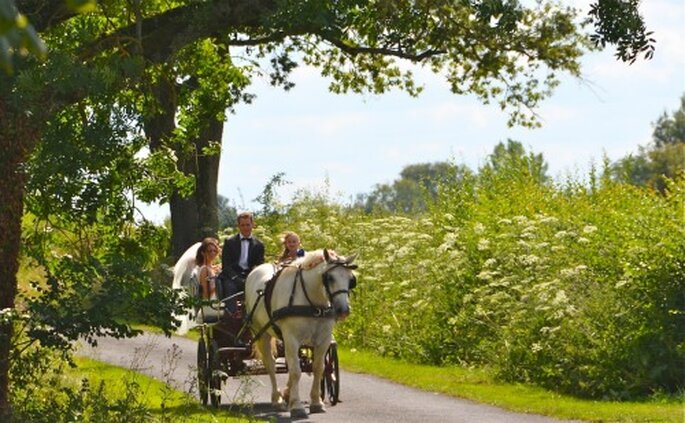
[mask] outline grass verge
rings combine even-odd
[[[77,384],[83,379],[88,379],[90,386],[97,386],[104,381],[104,392],[111,398],[130,398],[130,393],[134,391],[137,404],[148,410],[151,416],[150,421],[183,422],[243,422],[249,420],[245,417],[223,409],[217,409],[201,406],[196,399],[185,393],[169,388],[165,383],[136,372],[94,360],[76,356],[75,361],[78,367],[67,371],[65,375],[69,383]]]
[[[414,364],[379,356],[370,352],[346,349],[338,344],[341,368],[348,371],[375,375],[408,386],[423,390],[471,400],[518,412],[544,415],[560,419],[572,419],[599,422],[668,422],[681,423],[685,422],[685,396],[638,402],[625,402],[588,400],[560,394],[529,385],[504,383],[498,381],[485,369],[453,367],[440,367]],[[197,339],[197,334],[193,330],[185,336],[193,339]],[[138,327],[147,331],[150,327]],[[345,389],[343,379],[341,389]]]
[[[685,404],[682,398],[669,398],[661,401],[635,402],[610,402],[585,400],[526,385],[497,382],[486,370],[455,367],[439,367],[413,364],[378,356],[373,353],[346,349],[339,346],[340,362],[343,369],[349,371],[376,375],[395,382],[423,390],[468,399],[518,412],[538,414],[564,419],[574,419],[599,422],[674,422],[681,423],[685,421]],[[345,390],[343,379],[341,389]]]

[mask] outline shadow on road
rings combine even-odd
[[[289,417],[289,412],[277,412],[270,402],[258,402],[253,404],[246,404],[242,405],[232,404],[222,405],[221,408],[234,413],[239,413],[245,415],[250,415],[256,419],[280,423],[293,422],[304,423],[313,421],[309,417],[305,418],[293,419]]]

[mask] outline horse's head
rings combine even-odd
[[[347,257],[339,256],[332,251],[324,250],[325,269],[323,273],[323,282],[337,319],[344,319],[350,314],[349,297],[349,293],[356,285],[356,277],[352,271],[357,269],[357,265],[353,264],[356,254]]]

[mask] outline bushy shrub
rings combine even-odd
[[[675,392],[685,386],[685,233],[683,214],[685,177],[671,182],[666,194],[617,183],[592,173],[587,184],[569,180],[557,186],[543,183],[525,168],[510,167],[462,179],[458,185],[443,186],[429,213],[416,217],[371,214],[338,206],[323,195],[303,194],[291,206],[272,216],[269,225],[260,229],[270,251],[280,252],[278,236],[284,229],[299,231],[306,249],[333,248],[344,254],[359,252],[359,284],[352,296],[353,314],[335,327],[337,340],[351,346],[372,349],[383,354],[422,363],[480,365],[492,366],[502,379],[532,383],[581,396],[616,398],[638,397],[658,391]]]
[[[142,422],[151,421],[151,413],[143,401],[145,396],[140,387],[134,380],[126,381],[123,394],[113,396],[106,389],[105,383],[101,382],[94,386],[86,379],[76,382],[65,377],[64,368],[70,364],[63,355],[51,349],[44,348],[32,343],[28,348],[20,352],[15,352],[19,355],[13,360],[10,372],[13,382],[10,386],[10,397],[12,404],[12,412],[9,423],[20,423],[29,422],[33,423],[88,422]]]

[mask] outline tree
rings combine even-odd
[[[513,172],[519,175],[522,169],[526,172],[526,176],[531,178],[541,184],[549,180],[547,173],[548,166],[541,153],[536,155],[532,152],[527,154],[524,147],[520,142],[508,139],[506,145],[501,142],[495,146],[485,165],[480,170],[480,174],[493,174]]]
[[[356,205],[365,209],[367,213],[375,211],[407,213],[411,214],[427,210],[427,203],[436,198],[441,185],[458,183],[469,170],[463,166],[456,166],[447,162],[437,162],[408,165],[400,172],[400,178],[395,180],[392,184],[377,184],[371,193],[357,195]]]
[[[663,193],[666,188],[666,178],[672,179],[685,171],[685,93],[681,98],[681,107],[670,115],[664,112],[653,125],[652,142],[645,146],[638,146],[638,153],[634,155],[629,155],[619,160],[613,164],[611,169],[614,179],[622,180],[637,185],[650,187]]]
[[[234,228],[237,221],[238,212],[235,206],[231,205],[228,198],[218,195],[218,220],[219,228]]]
[[[526,8],[516,1],[484,0],[474,2],[385,0],[375,2],[307,0],[230,0],[128,1],[102,0],[95,12],[79,16],[61,0],[19,0],[15,2],[52,51],[43,64],[31,56],[13,54],[2,63],[11,63],[15,72],[0,81],[0,175],[0,310],[12,310],[15,304],[19,250],[21,246],[21,226],[27,182],[26,163],[40,144],[47,127],[74,105],[88,121],[90,108],[103,106],[105,101],[131,114],[131,138],[144,134],[154,158],[172,157],[186,146],[197,153],[188,157],[176,157],[177,170],[196,176],[196,199],[212,207],[212,180],[217,156],[194,168],[208,171],[206,182],[184,166],[200,160],[218,138],[224,114],[216,111],[239,97],[243,86],[223,79],[215,85],[220,98],[207,107],[204,102],[212,90],[200,89],[213,86],[212,73],[204,74],[180,65],[193,63],[182,55],[209,43],[214,51],[202,57],[220,57],[219,65],[229,65],[233,58],[230,48],[237,48],[248,59],[239,76],[261,72],[254,62],[268,57],[273,68],[268,72],[272,82],[289,88],[288,75],[300,62],[318,67],[324,76],[330,78],[333,92],[370,92],[379,94],[395,87],[416,95],[419,91],[410,71],[396,63],[397,58],[423,64],[445,75],[454,94],[474,93],[484,102],[496,101],[511,114],[511,124],[536,125],[533,110],[555,87],[559,71],[579,76],[579,59],[587,42],[574,23],[576,11],[544,2]],[[0,323],[0,414],[7,412],[8,361],[13,325],[4,321]],[[214,117],[201,125],[176,128],[171,119],[185,114],[191,118]],[[171,194],[161,189],[150,195],[168,199],[176,193],[173,181],[159,188],[171,187]],[[11,53],[18,44],[11,39]],[[235,86],[238,93],[225,93]],[[2,0],[2,7],[13,2]]]

